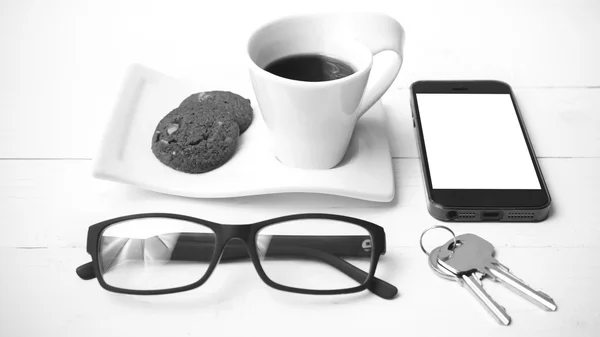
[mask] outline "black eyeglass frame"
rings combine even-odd
[[[273,288],[284,291],[303,294],[326,295],[355,293],[368,289],[380,297],[387,299],[395,298],[398,289],[390,284],[375,277],[375,273],[380,256],[386,253],[386,242],[384,229],[376,224],[360,219],[340,215],[319,213],[313,213],[297,214],[274,218],[250,224],[240,225],[226,225],[184,215],[168,213],[145,213],[119,217],[103,221],[89,227],[87,241],[87,252],[92,256],[92,262],[81,266],[77,270],[78,275],[84,279],[90,279],[96,277],[103,288],[111,292],[136,295],[156,295],[180,292],[194,289],[199,287],[207,281],[218,264],[229,241],[236,238],[242,240],[253,264],[261,279],[268,285]],[[104,230],[111,225],[121,222],[144,218],[163,218],[187,221],[210,228],[215,233],[215,248],[205,274],[197,281],[189,285],[167,289],[151,290],[137,290],[114,287],[105,282],[100,271],[99,256],[99,244]],[[256,236],[261,229],[279,223],[306,219],[320,219],[346,222],[363,228],[369,233],[371,240],[371,254],[370,269],[364,282],[358,286],[349,288],[328,290],[315,290],[298,288],[282,285],[271,280],[264,271],[261,265],[256,244]],[[84,270],[91,265],[94,276]],[[352,272],[365,272],[347,263],[356,270]]]

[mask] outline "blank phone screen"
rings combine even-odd
[[[453,94],[421,93],[416,95],[424,141],[429,167],[432,189],[519,189],[540,190],[541,188],[516,112],[509,94]]]

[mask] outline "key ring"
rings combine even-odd
[[[436,229],[438,228],[443,229],[451,233],[453,238],[453,243],[451,251],[453,252],[457,244],[456,236],[454,232],[449,228],[445,226],[437,225],[429,228],[428,228],[422,232],[420,239],[420,246],[422,250],[425,254],[429,256],[431,254],[426,251],[426,250],[423,245],[423,238],[426,233],[431,230]]]

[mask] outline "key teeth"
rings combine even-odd
[[[513,278],[524,286],[528,288],[533,292],[546,298],[544,300],[552,304],[552,306],[549,306],[531,297],[525,293],[511,285],[510,283],[506,283],[509,289],[516,291],[520,295],[527,299],[531,300],[535,304],[547,311],[557,311],[557,306],[554,300],[547,294],[539,290],[534,289],[529,286],[520,278],[509,272],[507,268],[501,264],[495,261],[491,264],[496,266],[500,270],[504,272],[509,276]],[[490,275],[494,281],[503,283],[506,282],[502,278]]]
[[[506,322],[505,322],[500,319],[497,320],[501,323],[501,324],[505,326],[509,326],[511,323],[512,319],[507,313],[505,307],[499,304],[497,305],[504,311],[506,319]]]
[[[543,308],[549,311],[555,311],[557,310],[557,306],[554,300],[547,294],[543,292],[538,290],[537,292],[541,294],[546,297],[546,300],[550,302],[554,307],[555,308],[551,308],[546,306]]]
[[[498,321],[501,325],[507,326],[511,324],[512,319],[506,312],[506,311],[505,307],[499,304],[497,305],[503,310],[505,314],[506,322],[505,322],[501,319],[498,317],[496,317]]]

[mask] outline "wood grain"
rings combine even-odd
[[[427,214],[418,159],[395,159],[394,166],[396,185],[396,198],[390,203],[378,203],[326,195],[300,194],[271,195],[224,199],[193,199],[164,195],[110,182],[91,179],[91,161],[0,161],[0,212],[3,216],[4,225],[0,227],[0,247],[84,247],[88,225],[113,217],[144,212],[171,212],[185,214],[223,223],[249,223],[287,214],[310,212],[327,212],[354,216],[375,222],[387,229],[388,246],[401,247],[418,247],[418,240],[421,230],[441,223]],[[489,239],[497,246],[524,247],[597,247],[600,239],[600,220],[592,213],[600,199],[600,159],[544,159],[540,161],[553,201],[553,207],[549,220],[539,223],[456,223],[451,226],[459,233],[473,232]]]
[[[555,312],[545,312],[491,281],[485,281],[485,287],[498,302],[505,306],[514,321],[509,328],[498,325],[472,296],[457,284],[435,276],[428,267],[425,256],[417,247],[394,247],[383,257],[377,275],[397,286],[400,294],[397,299],[386,301],[367,292],[340,296],[310,296],[285,293],[270,288],[259,279],[251,263],[220,264],[205,285],[192,291],[164,296],[128,296],[110,293],[102,289],[95,280],[82,281],[75,274],[75,267],[88,261],[88,255],[80,248],[20,249],[0,248],[0,267],[5,277],[0,278],[0,288],[12,290],[3,292],[3,302],[13,304],[0,306],[0,335],[14,337],[43,335],[78,336],[161,336],[234,336],[249,335],[303,337],[309,335],[328,336],[401,335],[412,336],[465,336],[475,329],[480,336],[505,336],[507,332],[516,336],[564,336],[565,332],[578,336],[596,336],[600,326],[597,314],[600,310],[595,280],[600,271],[600,265],[581,258],[599,255],[599,248],[498,248],[498,257],[531,285],[548,293],[555,299],[559,309]],[[561,271],[548,276],[551,270],[536,261],[552,261],[553,269]],[[469,326],[471,331],[460,329]]]
[[[505,81],[516,88],[600,88],[600,20],[600,1],[494,1],[482,3],[476,0],[442,1],[330,1],[310,0],[293,3],[268,0],[227,2],[185,1],[70,1],[36,2],[30,1],[6,2],[0,14],[0,44],[4,47],[0,57],[0,110],[6,118],[0,125],[0,158],[91,158],[113,105],[126,68],[131,62],[138,62],[178,77],[214,83],[215,88],[227,88],[228,83],[248,81],[244,52],[246,38],[253,29],[268,20],[287,14],[320,11],[383,11],[397,18],[405,27],[407,35],[405,63],[393,88],[406,89],[414,81],[424,79],[496,79]],[[576,137],[555,149],[552,143],[539,151],[541,156],[565,156],[564,151],[572,150],[572,156],[589,156],[594,150],[583,150],[577,146],[592,137],[576,131],[576,127],[600,124],[591,112],[600,110],[599,91],[533,91],[520,97],[527,113],[528,124],[537,138]],[[405,142],[395,147],[394,157],[413,156],[415,151],[404,151]],[[404,120],[409,106],[404,98],[392,111],[403,113]],[[581,122],[550,124],[549,120],[558,122],[570,118]]]

